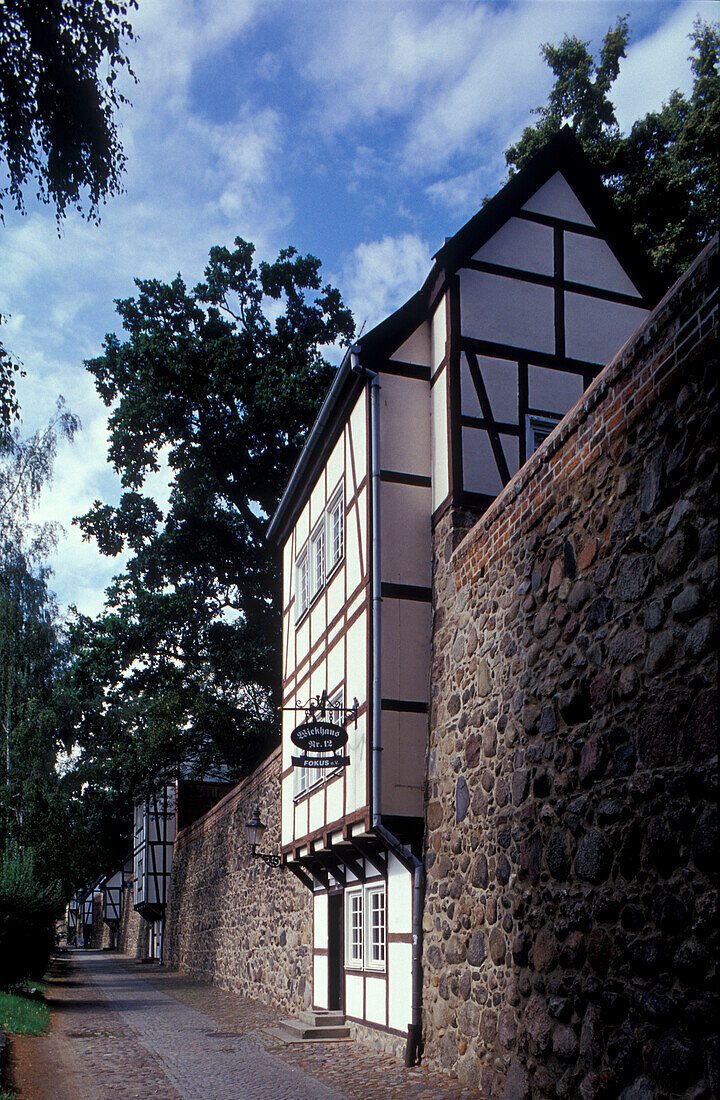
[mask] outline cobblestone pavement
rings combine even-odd
[[[53,1022],[50,1034],[38,1039],[15,1039],[14,1076],[22,1100],[349,1100],[465,1100],[474,1095],[448,1080],[430,1074],[420,1067],[408,1070],[395,1058],[374,1052],[352,1041],[286,1045],[268,1031],[282,1017],[267,1006],[195,981],[180,973],[106,953],[69,950],[56,962],[48,993]]]
[[[463,1088],[455,1081],[429,1072],[421,1067],[407,1068],[397,1058],[371,1050],[356,1042],[327,1042],[307,1044],[286,1044],[268,1032],[268,1028],[275,1027],[284,1015],[263,1004],[197,981],[180,972],[145,966],[128,959],[120,959],[120,963],[132,972],[142,971],[146,982],[206,1016],[222,1031],[253,1033],[265,1051],[341,1093],[350,1100],[476,1100],[478,1093]],[[238,1100],[245,1095],[239,1091]]]

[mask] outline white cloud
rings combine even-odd
[[[364,321],[366,331],[396,309],[419,289],[432,266],[428,245],[414,235],[408,234],[397,237],[386,237],[377,241],[359,244],[345,266],[341,283],[348,303],[360,328]]]
[[[634,44],[632,40],[612,90],[612,96],[620,129],[627,132],[635,121],[651,111],[658,110],[675,89],[689,95],[692,89],[693,77],[690,63],[691,43],[688,36],[698,15],[708,21],[717,20],[718,8],[717,3],[680,3],[670,18],[653,33]]]

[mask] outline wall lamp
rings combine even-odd
[[[267,827],[261,820],[259,810],[257,806],[252,816],[245,824],[246,833],[252,856],[263,860],[268,866],[276,868],[281,865],[281,856],[256,851],[258,845],[261,841]]]

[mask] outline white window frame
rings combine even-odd
[[[310,604],[314,601],[321,591],[325,583],[325,557],[326,549],[325,526],[325,516],[317,526],[311,536],[309,544],[310,578]]]
[[[362,970],[364,961],[365,945],[365,929],[364,920],[365,908],[363,887],[360,887],[345,891],[345,908],[346,918],[345,925],[346,967],[351,969]],[[359,923],[354,919],[358,911],[358,906],[354,903],[359,903]]]
[[[386,893],[385,882],[369,885],[366,889],[366,920],[367,924],[366,935],[366,969],[385,970],[386,966],[387,920]],[[374,919],[376,911],[379,915],[378,930],[379,934],[376,938],[376,928]],[[374,899],[381,899],[382,904],[376,908],[374,904]]]
[[[304,615],[308,609],[309,605],[309,589],[310,585],[308,548],[306,546],[297,559],[295,565],[296,593],[296,621],[299,621]]]
[[[385,972],[387,967],[387,889],[385,880],[345,889],[345,963],[347,970]],[[375,929],[373,926],[373,902],[375,898],[382,899],[382,904],[374,910],[381,915]],[[356,918],[358,901],[360,914],[360,938],[358,942]]]
[[[326,540],[326,575],[329,577],[342,560],[344,555],[344,487],[342,483],[329,503],[326,514],[327,535]],[[336,536],[336,519],[337,521],[337,539]]]
[[[559,414],[556,418],[550,415],[542,414],[528,413],[526,417],[526,453],[528,458],[530,458],[554,429],[562,418]],[[539,443],[535,444],[535,435],[536,431],[544,433],[543,437]]]

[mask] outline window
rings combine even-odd
[[[363,924],[363,891],[359,890],[348,894],[347,899],[347,966],[362,967],[364,931]]]
[[[344,504],[343,489],[341,485],[310,537],[309,543],[296,560],[296,623],[303,617],[310,604],[322,589],[328,576],[342,559],[344,534],[343,513]]]
[[[554,429],[559,422],[560,417],[555,418],[547,415],[531,414],[526,417],[526,438],[527,454],[528,458],[541,446],[544,441]]]
[[[329,574],[338,563],[343,555],[343,493],[342,486],[329,506],[327,512],[327,570]]]
[[[385,962],[385,889],[384,885],[378,888],[368,890],[369,925],[368,932],[368,966],[375,968],[384,968]]]
[[[313,600],[323,587],[325,580],[325,530],[324,523],[321,523],[311,537],[311,570],[312,574],[311,583],[311,597]]]
[[[306,549],[300,556],[296,563],[296,620],[299,620],[305,613],[308,607],[308,557]]]
[[[359,887],[346,891],[346,964],[348,968],[384,970],[386,963],[386,888],[384,883],[376,883],[363,887]]]

